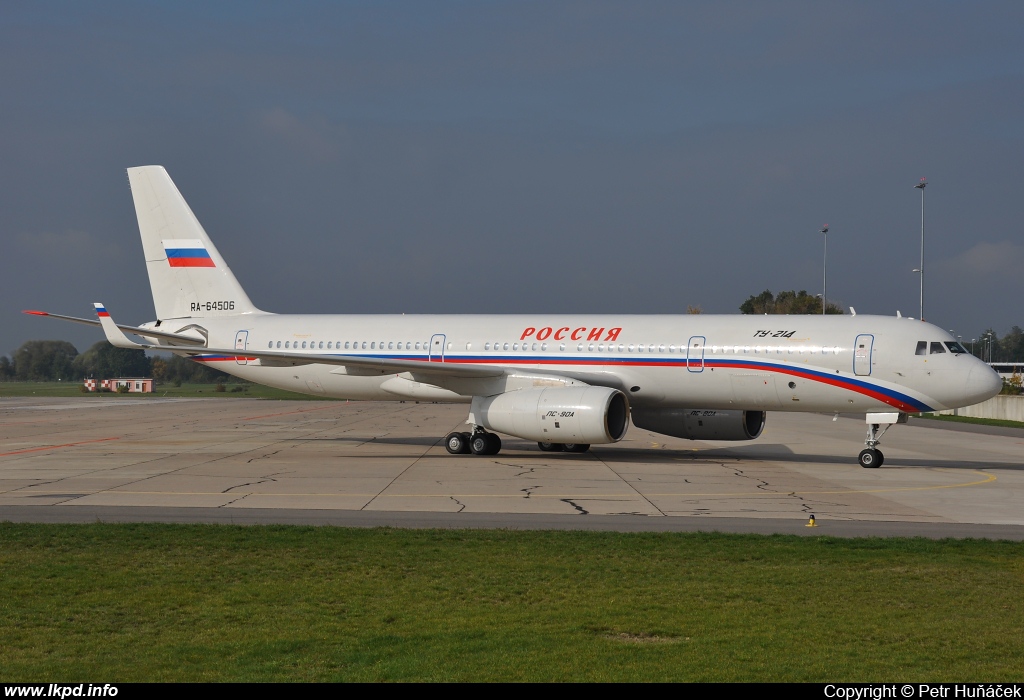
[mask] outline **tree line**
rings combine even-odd
[[[225,373],[181,357],[148,357],[144,351],[114,347],[106,341],[99,341],[80,354],[72,343],[55,340],[36,340],[26,342],[9,357],[0,356],[0,381],[77,381],[87,378],[151,377],[160,383],[218,383],[230,378]]]
[[[760,294],[751,296],[738,308],[744,314],[822,314],[822,300],[820,296],[808,294],[805,290],[795,291],[783,291],[775,294],[768,289]],[[993,329],[988,329],[980,336],[992,335],[991,349],[981,339],[972,344],[961,337],[961,343],[976,356],[987,361],[998,362],[1024,362],[1024,329],[1016,325],[1001,339]],[[828,302],[825,314],[844,314],[843,309],[835,304]]]

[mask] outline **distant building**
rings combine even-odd
[[[106,379],[102,380],[92,379],[88,379],[84,380],[84,385],[87,391],[91,392],[102,391],[108,391],[117,392],[120,387],[126,386],[129,393],[152,393],[154,390],[154,380],[150,378],[119,378],[117,379]]]

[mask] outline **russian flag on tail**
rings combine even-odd
[[[202,241],[195,239],[175,239],[171,240],[163,240],[162,244],[166,254],[168,262],[171,267],[215,267],[215,264]]]

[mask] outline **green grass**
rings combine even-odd
[[[1008,420],[970,417],[939,414],[919,414],[915,417],[953,422],[969,423],[983,425],[1003,427],[1024,428],[1024,422]]]
[[[32,525],[0,523],[0,673],[6,681],[338,681],[468,681],[614,680],[619,681],[1019,681],[1024,671],[1024,543],[903,539],[845,539],[696,534],[651,534],[148,525]]]
[[[82,392],[80,382],[0,382],[0,398],[11,397],[41,396],[52,397],[91,397],[97,400],[116,400],[120,398],[173,397],[292,399],[313,400],[332,400],[319,396],[306,395],[256,384],[244,383],[225,383],[225,392],[216,392],[216,384],[182,384],[179,388],[169,384],[158,384],[152,394],[131,393],[127,394]],[[242,391],[232,391],[236,387],[240,387]]]

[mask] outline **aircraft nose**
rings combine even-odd
[[[1001,377],[991,367],[979,364],[971,369],[967,378],[965,390],[966,398],[972,404],[984,401],[998,394],[1004,385]]]

